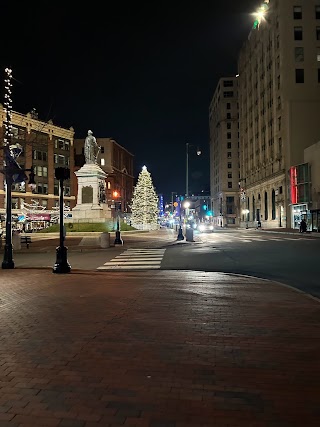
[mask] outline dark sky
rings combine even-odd
[[[169,195],[173,191],[185,194],[186,142],[191,143],[189,162],[189,192],[209,191],[209,145],[208,108],[219,78],[236,74],[238,53],[250,30],[253,20],[250,14],[262,1],[256,0],[234,0],[188,1],[172,0],[159,2],[83,2],[55,2],[43,1],[34,6],[35,2],[7,2],[1,6],[1,73],[8,65],[13,71],[13,110],[25,113],[36,107],[41,121],[53,120],[55,125],[75,128],[75,138],[84,138],[90,128],[96,137],[112,137],[135,156],[135,177],[145,163],[150,172],[157,192]],[[204,154],[198,157],[194,154],[198,145]]]

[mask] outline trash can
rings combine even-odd
[[[100,236],[100,247],[103,248],[109,248],[110,246],[110,233],[108,232],[102,232]]]
[[[14,250],[22,249],[21,248],[21,237],[19,233],[15,232],[13,232],[12,237],[12,242]]]
[[[191,241],[191,242],[195,241],[193,239],[193,229],[191,228],[187,228],[186,231],[186,241]]]

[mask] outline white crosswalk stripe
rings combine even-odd
[[[102,270],[113,270],[146,269],[160,269],[161,263],[166,249],[128,249],[122,253],[104,264],[97,269]]]

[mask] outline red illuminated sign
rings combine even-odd
[[[297,179],[297,167],[291,167],[290,170],[290,184],[291,198],[291,202],[292,204],[296,204],[298,202],[298,198]]]

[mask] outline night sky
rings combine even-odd
[[[145,163],[150,172],[157,192],[171,198],[171,191],[185,194],[186,142],[192,144],[189,150],[189,192],[209,191],[209,141],[208,108],[219,78],[236,75],[238,53],[252,26],[253,19],[250,13],[262,3],[258,0],[238,0],[184,1],[173,0],[158,2],[84,2],[40,2],[34,8],[34,3],[13,1],[2,4],[1,35],[1,74],[8,65],[13,71],[13,110],[24,114],[34,108],[38,111],[39,119],[45,121],[52,119],[55,125],[75,128],[75,138],[84,138],[90,128],[96,137],[112,137],[135,156],[135,178]],[[198,157],[195,153],[198,145],[204,154]],[[1,101],[3,104],[3,84],[1,84]]]

